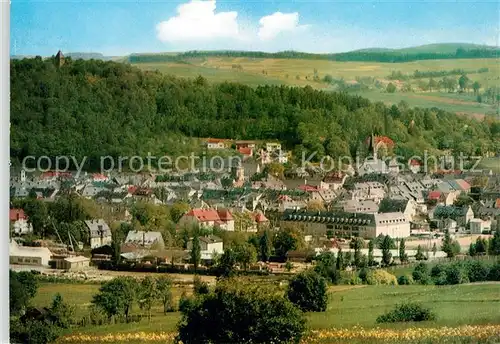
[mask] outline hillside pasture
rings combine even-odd
[[[498,292],[499,285],[494,283],[482,283],[452,286],[334,286],[329,288],[329,304],[326,312],[307,314],[308,326],[310,333],[307,343],[331,343],[333,339],[324,342],[327,335],[339,331],[352,334],[389,331],[400,335],[406,331],[438,331],[442,328],[459,330],[463,326],[484,326],[500,324],[500,298]],[[99,326],[90,326],[74,329],[73,333],[68,332],[59,342],[101,342],[107,340],[124,343],[133,343],[137,340],[142,343],[167,342],[164,337],[172,337],[181,315],[176,311],[163,316],[160,306],[154,308],[151,321],[145,320],[127,324],[114,324]],[[60,293],[67,302],[76,306],[79,316],[83,316],[87,310],[93,295],[99,287],[95,285],[55,284],[43,283],[34,301],[34,306],[46,306],[56,292]],[[437,315],[437,320],[432,322],[391,324],[390,325],[376,324],[376,317],[392,309],[395,305],[405,301],[416,301],[432,309]],[[341,341],[347,343],[367,342],[374,343],[387,343],[387,338],[358,341],[354,339]],[[173,293],[176,300],[185,289],[174,288]],[[133,314],[140,314],[140,310],[136,305],[133,309]],[[468,343],[457,338],[450,343]],[[394,339],[391,343],[400,343],[405,342]]]
[[[304,87],[308,85],[316,89],[331,90],[336,89],[322,80],[327,74],[335,80],[342,80],[348,84],[355,84],[357,78],[370,78],[379,84],[378,88],[372,84],[368,90],[352,91],[375,101],[381,101],[387,104],[396,104],[403,100],[411,106],[428,107],[437,107],[451,112],[467,114],[480,117],[485,114],[494,113],[496,109],[493,105],[477,103],[474,97],[469,94],[450,94],[444,91],[440,92],[424,92],[418,88],[419,82],[428,83],[429,78],[413,79],[404,82],[388,80],[388,76],[393,72],[400,72],[404,75],[411,75],[416,71],[448,71],[459,69],[473,72],[467,74],[470,80],[480,82],[482,90],[491,87],[500,86],[500,64],[498,59],[461,59],[427,60],[402,63],[360,62],[346,62],[322,60],[235,57],[200,57],[178,62],[139,63],[133,65],[145,70],[157,70],[163,73],[192,78],[200,75],[206,78],[209,82],[218,83],[226,81],[244,83],[252,86],[263,85],[284,85]],[[386,93],[384,88],[390,81],[401,87],[405,83],[411,83],[413,92],[403,92],[399,90],[394,93]],[[488,72],[476,73],[480,68],[487,68]],[[453,78],[458,79],[460,75],[452,75]],[[443,78],[436,76],[435,81]]]

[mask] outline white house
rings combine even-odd
[[[229,231],[234,231],[234,219],[230,211],[225,209],[193,209],[182,216],[178,224],[179,228],[187,228],[194,225],[199,225],[197,226],[207,228],[212,227],[217,227]]]
[[[220,139],[208,139],[206,142],[207,149],[222,149],[226,148],[224,140]]]
[[[221,238],[212,235],[208,236],[199,238],[201,253],[201,260],[210,260],[214,258],[214,254],[220,255],[224,253],[223,248],[223,241]],[[192,238],[187,245],[187,250],[191,251],[192,247]]]
[[[10,264],[30,265],[43,266],[48,266],[50,260],[52,256],[52,252],[46,247],[33,247],[21,246],[17,244],[13,239],[9,245],[9,260]]]
[[[471,234],[482,234],[483,231],[490,231],[491,229],[491,221],[485,221],[481,219],[477,218],[472,218],[469,223],[470,225],[470,230]]]
[[[90,241],[90,245],[91,249],[107,245],[111,245],[112,239],[111,231],[108,225],[102,218],[98,220],[86,220],[85,223],[89,232]]]
[[[33,228],[26,215],[25,214],[23,209],[10,209],[9,214],[9,218],[12,225],[13,231],[14,233],[19,235],[33,232]]]
[[[161,232],[149,231],[148,232],[142,231],[133,231],[129,231],[125,240],[125,244],[129,244],[138,246],[150,249],[152,248],[161,249],[165,247],[164,241]]]

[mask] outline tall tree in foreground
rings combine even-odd
[[[269,287],[245,285],[237,281],[230,280],[218,283],[214,291],[195,299],[189,307],[183,307],[182,316],[178,326],[178,340],[185,344],[212,343],[274,343],[278,344],[293,343],[299,343],[305,330],[306,322],[304,314],[286,298],[276,293],[276,290]]]
[[[172,310],[172,286],[173,282],[172,281],[169,277],[164,276],[157,278],[156,283],[157,295],[159,298],[163,306],[163,311],[165,315],[171,308]]]
[[[319,274],[314,271],[306,271],[297,275],[290,281],[287,292],[288,299],[304,311],[322,312],[326,310],[328,298],[327,295],[327,284],[325,279]]]
[[[156,280],[149,276],[146,276],[141,282],[139,288],[138,297],[140,308],[147,311],[148,316],[148,320],[151,321],[151,310],[153,305],[158,297],[158,291],[156,285]]]
[[[110,318],[117,315],[124,315],[127,321],[133,304],[137,298],[138,283],[133,277],[118,277],[105,283],[101,286],[98,293],[93,298],[91,302],[95,305],[103,310],[108,316]]]
[[[373,266],[375,265],[374,254],[374,240],[370,240],[368,244],[368,266]]]

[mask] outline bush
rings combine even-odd
[[[500,281],[500,262],[496,262],[490,269],[489,273],[488,280],[493,281]]]
[[[178,327],[179,334],[177,340],[185,344],[212,343],[286,343],[299,342],[305,330],[306,321],[303,313],[288,300],[269,287],[255,286],[242,286],[234,281],[219,282],[214,291],[196,298],[191,307],[182,311],[182,317]]]
[[[435,276],[433,279],[434,284],[440,286],[449,284],[448,283],[446,270],[445,272],[444,270],[439,272],[439,275]]]
[[[429,309],[422,306],[422,305],[415,303],[404,303],[396,305],[395,309],[385,314],[379,316],[376,320],[377,323],[411,322],[428,321],[435,320],[436,318],[435,314]]]
[[[447,284],[453,285],[457,284],[468,283],[469,281],[468,275],[466,270],[464,266],[460,263],[456,263],[449,266],[446,271],[446,278]]]
[[[209,287],[207,283],[202,281],[200,277],[201,276],[195,275],[194,280],[193,278],[194,288],[193,292],[196,295],[208,294],[209,292]]]
[[[431,270],[430,274],[432,278],[435,278],[439,276],[444,272],[446,271],[446,266],[443,264],[438,264],[434,266],[433,266]]]
[[[410,276],[406,275],[402,275],[398,277],[398,284],[401,285],[409,285],[413,284],[413,278]]]
[[[474,282],[487,281],[490,272],[490,268],[491,268],[488,263],[481,261],[476,260],[472,260],[465,263],[465,267],[469,281]]]
[[[429,270],[427,264],[423,263],[419,263],[414,269],[412,273],[413,280],[417,283],[425,285],[430,284],[432,283],[430,276]]]
[[[367,283],[367,276],[370,270],[366,268],[362,268],[359,273],[358,276],[360,280],[364,283]]]
[[[366,279],[366,283],[369,285],[397,285],[398,283],[396,277],[388,272],[384,270],[372,270],[367,273]]]
[[[304,311],[325,311],[327,306],[328,297],[327,296],[327,284],[325,279],[317,273],[313,271],[306,271],[295,276],[290,282],[288,286],[287,296],[290,301]]]
[[[355,276],[354,277],[348,278],[344,280],[344,284],[353,285],[359,285],[363,284],[363,282],[359,277]]]

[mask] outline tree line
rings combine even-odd
[[[238,58],[242,57],[253,58],[301,59],[316,60],[343,61],[357,61],[361,62],[365,61],[376,62],[408,62],[422,60],[447,59],[480,58],[497,58],[500,50],[493,48],[467,49],[459,48],[454,52],[447,53],[431,52],[411,52],[389,51],[364,51],[362,50],[342,53],[320,54],[309,53],[293,51],[285,51],[273,53],[254,51],[192,51],[176,54],[133,54],[128,57],[129,63],[146,63],[177,62],[192,58],[224,57],[229,58]]]

